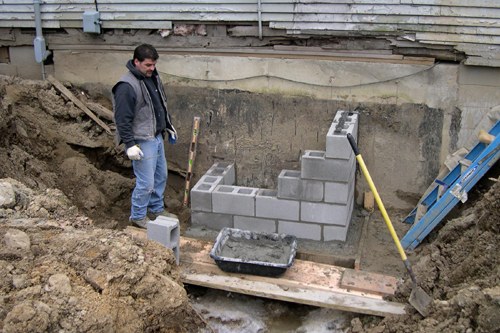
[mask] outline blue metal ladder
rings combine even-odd
[[[484,175],[495,163],[500,158],[500,120],[490,130],[488,133],[496,137],[489,145],[480,142],[459,162],[464,162],[465,165],[469,165],[466,170],[462,173],[462,163],[458,163],[442,180],[435,179],[436,186],[402,222],[414,224],[401,241],[402,248],[413,250],[435,227],[451,210],[459,201],[465,202],[467,199],[467,193]],[[416,222],[417,211],[421,205],[424,205],[425,214]]]

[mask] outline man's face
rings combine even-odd
[[[155,60],[150,59],[146,58],[145,60],[141,62],[137,59],[134,59],[134,64],[136,68],[139,72],[147,77],[151,77],[156,65],[157,61]]]

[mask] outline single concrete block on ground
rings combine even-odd
[[[292,222],[286,221],[278,221],[278,234],[287,234],[296,236],[297,238],[314,240],[317,241],[321,241],[321,226],[317,224],[303,223]]]
[[[323,200],[323,182],[311,180],[301,179],[301,171],[283,170],[278,177],[278,188],[277,197],[281,199],[287,199],[311,201],[316,201],[318,202]]]
[[[218,185],[212,193],[212,211],[215,213],[220,213],[237,215],[248,216],[255,216],[255,197],[259,189],[255,188],[224,185]]]
[[[222,176],[212,176],[204,175],[196,184],[191,190],[190,198],[191,200],[191,209],[197,211],[201,211],[212,212],[212,193],[216,186],[217,186],[222,182],[223,178]]]
[[[277,196],[277,191],[275,190],[261,189],[263,190],[258,191],[255,199],[256,211],[256,217],[272,218],[289,220],[294,221],[299,221],[299,207],[300,209],[299,201],[288,200],[284,199],[279,199]]]
[[[322,224],[345,226],[350,220],[350,214],[352,210],[353,206],[353,196],[349,203],[344,205],[339,204],[321,203],[305,202],[301,202],[301,221],[310,222],[314,222]]]
[[[176,260],[177,264],[179,264],[179,253],[180,231],[179,223],[178,219],[169,217],[159,216],[153,221],[148,222],[147,227],[147,238],[162,244],[168,248],[172,249],[174,253]]]
[[[349,182],[325,182],[324,185],[325,189],[324,200],[327,203],[343,204],[347,204],[351,198],[354,194],[355,182],[355,168],[351,169],[351,174]]]
[[[194,226],[199,225],[203,225],[208,227],[214,230],[220,230],[225,227],[233,228],[233,215],[225,214],[218,214],[214,213],[202,212],[191,211],[191,224]]]
[[[244,230],[252,231],[257,232],[276,233],[276,220],[259,218],[250,217],[242,216],[234,216],[234,228]]]
[[[301,167],[301,178],[306,179],[341,182],[347,182],[351,173],[353,168],[355,168],[355,155],[352,153],[350,159],[338,159],[326,158],[326,153],[323,151],[306,150],[304,155],[302,156]]]
[[[336,127],[337,123],[332,123],[326,137],[326,158],[345,159],[350,159],[353,154],[353,151],[347,138],[347,134],[350,133],[355,139],[357,142],[357,124],[351,123],[346,123],[343,129],[339,132],[335,132]]]
[[[212,165],[205,175],[214,176],[222,176],[223,178],[222,185],[231,185],[235,184],[236,178],[235,171],[235,167],[234,163],[224,162],[217,162]]]

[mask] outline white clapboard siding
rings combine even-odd
[[[458,51],[475,57],[469,63],[488,63],[493,66],[496,61],[483,61],[487,56],[491,60],[498,60],[500,53],[500,0],[261,0],[261,18],[263,25],[272,29],[297,36],[321,35],[330,36],[352,34],[375,36],[403,36],[427,46],[452,46]],[[154,0],[57,0],[44,0],[40,6],[41,12],[42,28],[82,28],[83,11],[99,10],[103,28],[144,29],[171,29],[174,22],[205,23],[222,24],[226,22],[231,24],[256,25],[259,19],[258,0]],[[33,0],[1,0],[0,5],[0,27],[31,28],[35,26]],[[484,49],[485,45],[493,48]]]

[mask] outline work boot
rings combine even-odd
[[[141,219],[137,219],[131,218],[129,219],[131,223],[138,227],[141,228],[147,229],[147,223],[151,221],[150,220],[147,216]]]
[[[147,217],[152,221],[157,220],[155,219],[159,216],[163,216],[171,218],[173,218],[177,219],[177,216],[173,214],[169,213],[164,209],[161,212],[155,213],[148,211],[147,213]]]

